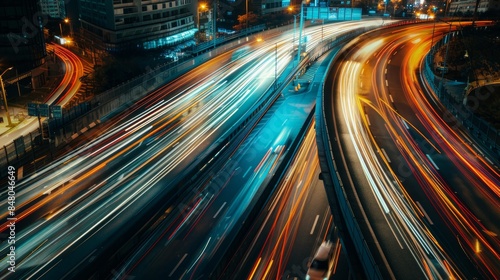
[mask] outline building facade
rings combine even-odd
[[[449,4],[448,15],[452,16],[457,14],[462,15],[472,15],[474,12],[476,4],[476,0],[459,0],[457,1],[453,1]],[[480,0],[477,11],[478,13],[482,13],[494,11],[500,11],[500,0]]]
[[[46,75],[46,71],[43,66],[47,55],[43,30],[43,25],[47,22],[47,18],[41,11],[37,1],[27,0],[2,0],[0,3],[0,71],[12,67],[14,68],[3,76],[4,83],[8,84],[21,80],[27,85],[34,88],[42,85],[45,81]]]
[[[40,5],[42,13],[43,13],[51,17],[51,18],[55,18],[62,19],[66,17],[65,2],[65,0],[39,0]]]
[[[253,0],[251,6],[251,11],[252,11],[259,15],[264,15],[282,13],[286,12],[288,8],[292,5],[290,0]]]
[[[192,9],[196,9],[195,3],[190,0],[115,0],[111,1],[93,0],[80,0],[79,10],[82,33],[86,40],[91,40],[96,47],[106,51],[120,51],[138,48],[143,49],[149,49],[178,44],[193,38],[196,31]]]

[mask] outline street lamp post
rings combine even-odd
[[[442,93],[444,85],[443,81],[444,79],[444,74],[447,70],[447,64],[448,48],[450,43],[449,41],[449,37],[448,37],[451,33],[451,28],[452,24],[449,24],[449,30],[445,37],[446,48],[443,65],[443,70],[442,70],[440,83],[439,90],[439,97],[442,98]]]
[[[197,12],[197,26],[199,31],[201,30],[200,21],[200,12],[201,12],[206,9],[206,5],[202,3],[202,5],[201,3],[199,7],[198,5]]]
[[[431,40],[431,44],[430,48],[431,54],[433,53],[432,50],[433,50],[434,38],[435,27],[437,18],[434,18],[434,22],[432,35]]]
[[[323,42],[324,36],[324,25],[325,19],[323,19],[322,22],[322,26],[321,33],[322,31],[321,36],[321,42]]]
[[[60,37],[63,38],[63,34],[62,27],[61,23],[59,23],[60,31]]]
[[[2,95],[4,102],[8,124],[9,128],[13,126],[11,120],[8,107],[7,99],[3,81],[3,75],[8,71],[13,69],[13,67],[10,67],[5,70],[4,70],[2,74],[0,74],[0,82],[2,91]]]
[[[279,44],[275,43],[275,77],[274,88],[276,92],[277,88],[277,76],[278,78],[277,71],[278,54],[278,45]]]
[[[216,47],[216,42],[217,36],[216,38],[217,32],[217,27],[216,25],[217,17],[216,13],[218,5],[218,1],[215,1],[215,4],[213,10],[213,18],[214,16],[213,25],[214,29],[213,30],[213,42],[214,50]]]
[[[301,15],[299,14],[295,14],[294,16],[293,14],[294,20],[294,30],[293,34],[292,49],[292,53],[294,49],[295,40],[296,28],[296,16]]]
[[[66,18],[65,17],[64,22],[68,24],[70,28],[70,37],[73,38],[73,30],[71,22],[69,19],[70,18]],[[73,39],[72,40],[73,42]]]
[[[300,63],[301,53],[302,36],[303,22],[303,9],[304,1],[302,1],[300,5],[301,5],[300,20],[299,32],[298,49],[297,60],[298,58],[298,63]]]

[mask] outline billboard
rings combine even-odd
[[[307,7],[303,7],[305,12],[304,17],[307,20],[315,20],[336,21],[357,20],[361,20],[361,8],[348,8],[328,7],[312,6]]]

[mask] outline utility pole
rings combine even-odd
[[[448,48],[450,43],[449,36],[451,33],[451,28],[452,24],[450,22],[449,26],[449,30],[448,33],[445,37],[446,48],[444,60],[443,64],[443,68],[440,82],[439,93],[439,98],[442,98],[442,94],[444,85],[443,80],[444,82],[444,74],[447,70],[448,69],[446,60],[447,62]]]
[[[296,16],[298,15],[293,15],[294,17],[294,30],[293,34],[292,47],[292,52],[293,50],[293,49],[295,41],[296,25]]]
[[[321,33],[322,31],[321,35],[322,33],[321,38],[321,42],[323,42],[324,36],[324,25],[325,19],[322,19],[322,24]]]
[[[278,56],[278,52],[277,54],[278,48],[277,43],[275,43],[275,79],[274,86],[276,92],[277,88],[277,76],[278,78],[277,73],[277,66]]]
[[[214,20],[213,27],[214,25],[213,36],[213,42],[214,50],[216,47],[216,39],[217,29],[216,25],[217,17],[216,13],[218,4],[218,1],[216,0],[215,3],[213,15],[214,15]]]
[[[301,52],[302,38],[303,20],[303,8],[304,2],[301,2],[300,22],[299,31],[298,49],[297,60],[298,58],[298,64],[300,64],[301,56]]]
[[[475,8],[474,10],[472,23],[472,27],[475,27],[475,23],[477,14],[478,7],[480,2],[480,0],[476,0]]]
[[[433,46],[433,42],[435,29],[436,23],[437,18],[434,18],[433,33],[432,31],[431,44],[430,49],[432,55]]]
[[[16,70],[16,78],[17,82],[16,80],[18,92],[18,96],[21,97],[21,94],[19,82],[19,77],[17,67]]]
[[[8,123],[8,127],[13,127],[10,116],[8,106],[6,94],[3,81],[3,75],[8,71],[13,69],[13,67],[10,67],[5,70],[4,70],[2,74],[0,74],[0,82],[2,91],[2,95],[6,112],[7,119]]]

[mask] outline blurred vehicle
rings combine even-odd
[[[318,249],[312,261],[309,266],[306,276],[305,280],[325,280],[329,279],[332,265],[333,245],[330,241],[324,241]]]

